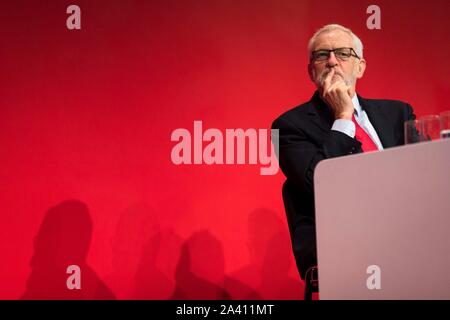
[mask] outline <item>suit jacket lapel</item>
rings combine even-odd
[[[384,113],[382,108],[377,104],[372,101],[364,99],[358,95],[358,98],[361,106],[366,112],[370,121],[376,132],[383,146],[383,148],[387,148],[395,146],[395,143],[394,139],[392,129],[389,125],[389,121],[388,116]]]
[[[333,121],[333,116],[329,108],[323,101],[320,97],[318,91],[316,91],[313,96],[309,102],[308,107],[308,114],[310,117],[311,122],[318,126],[321,130],[325,132],[329,132],[331,128]]]

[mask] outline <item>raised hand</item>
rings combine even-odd
[[[333,82],[332,81],[333,77],[335,74],[335,70],[333,67],[327,75],[324,81],[322,95],[323,98],[331,108],[334,113],[335,119],[346,119],[351,120],[354,111],[354,107],[352,102],[351,93],[351,87],[346,84],[343,78],[341,78]]]

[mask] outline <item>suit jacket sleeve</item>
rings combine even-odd
[[[272,129],[279,129],[279,160],[281,169],[287,178],[293,182],[300,190],[313,195],[313,184],[314,170],[318,162],[324,159],[336,157],[361,152],[361,143],[355,139],[341,132],[331,130],[325,137],[321,145],[309,138],[304,128],[294,125],[290,120],[281,117],[273,122]]]

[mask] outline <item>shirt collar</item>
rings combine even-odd
[[[352,99],[352,101],[356,114],[358,115],[360,114],[362,110],[361,106],[359,102],[359,100],[356,93],[355,93]]]

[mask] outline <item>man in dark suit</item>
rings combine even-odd
[[[403,144],[404,136],[403,126],[404,121],[416,118],[410,105],[399,101],[365,99],[356,94],[356,83],[364,74],[366,63],[363,57],[363,47],[359,38],[348,29],[339,25],[327,25],[315,33],[309,43],[310,60],[308,66],[309,75],[317,89],[310,101],[284,113],[273,122],[272,129],[279,129],[279,158],[280,166],[287,179],[283,188],[283,196],[286,206],[294,253],[299,271],[303,279],[308,269],[317,265],[314,202],[314,189],[313,180],[314,170],[318,162],[324,159],[348,155],[356,153],[377,151]]]

